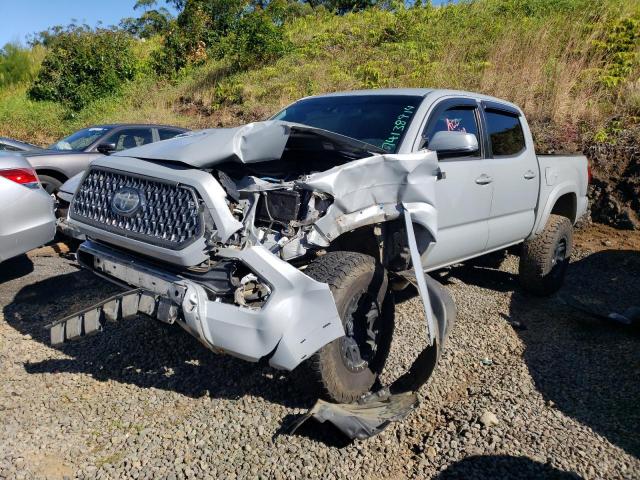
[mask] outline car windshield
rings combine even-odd
[[[47,148],[51,150],[66,151],[82,151],[111,129],[108,127],[92,127],[80,130],[62,139]]]
[[[395,154],[414,114],[422,100],[422,96],[398,95],[346,95],[341,96],[315,97],[301,100],[288,107],[275,115],[272,119],[298,123],[327,130],[365,142]]]

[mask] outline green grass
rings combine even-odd
[[[45,143],[88,124],[115,121],[136,121],[170,123],[189,127],[226,126],[265,118],[293,100],[307,95],[358,88],[397,87],[439,87],[478,91],[511,100],[524,108],[541,147],[560,143],[575,148],[609,128],[611,121],[637,123],[640,112],[640,39],[633,32],[640,23],[640,1],[606,0],[596,2],[581,0],[481,0],[433,8],[413,8],[394,12],[377,9],[337,16],[323,11],[297,19],[286,26],[286,35],[292,46],[278,61],[233,74],[227,58],[184,70],[174,81],[158,79],[148,68],[118,94],[95,102],[73,115],[58,104],[28,101],[25,86],[0,89],[0,134]],[[137,47],[140,57],[145,57],[160,44],[158,39]]]
[[[112,465],[116,465],[122,461],[125,456],[125,452],[116,452],[96,460],[96,465],[98,468],[102,467],[107,464]]]

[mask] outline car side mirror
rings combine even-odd
[[[464,155],[473,153],[479,150],[478,141],[476,135],[470,133],[455,131],[437,131],[427,145],[428,149],[437,152],[439,157],[448,156]]]
[[[97,146],[97,151],[105,155],[108,155],[116,150],[116,144],[114,143],[102,143]]]

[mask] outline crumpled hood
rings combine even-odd
[[[358,159],[376,153],[387,153],[382,149],[358,140],[321,129],[283,121],[272,120],[268,121],[250,123],[239,127],[201,130],[177,136],[168,140],[152,143],[120,152],[113,155],[139,158],[143,159],[180,162],[198,168],[205,168],[226,162],[255,163],[279,160],[282,156],[289,141],[296,140],[296,148],[321,148],[329,151],[346,150]]]

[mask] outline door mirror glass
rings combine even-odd
[[[458,131],[439,131],[434,134],[432,139],[428,143],[427,148],[438,153],[439,157],[444,156],[467,155],[478,151],[479,147],[476,135],[469,133]]]
[[[102,143],[97,146],[97,151],[105,155],[108,155],[116,150],[116,146],[115,143]]]

